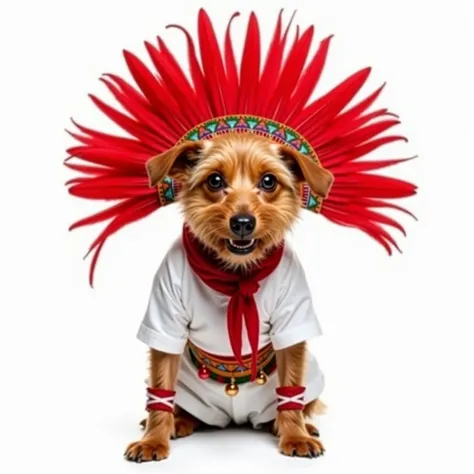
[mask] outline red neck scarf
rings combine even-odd
[[[259,288],[259,282],[271,274],[279,264],[283,251],[284,245],[277,246],[265,259],[245,273],[225,271],[216,256],[207,251],[185,224],[182,239],[187,259],[194,273],[208,286],[214,290],[230,297],[227,310],[227,322],[228,334],[232,350],[239,364],[243,365],[242,358],[242,329],[244,320],[252,353],[251,378],[255,379],[257,372],[257,357],[259,342],[260,325],[258,311],[254,297]]]

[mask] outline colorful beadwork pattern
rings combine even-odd
[[[250,364],[251,356],[242,356],[242,361],[245,366],[240,366],[234,357],[227,357],[214,355],[203,351],[188,340],[188,347],[191,360],[198,370],[203,364],[209,371],[211,378],[222,383],[228,383],[233,377],[236,383],[244,383],[250,380],[251,376]],[[269,375],[276,369],[276,357],[272,346],[270,343],[259,351],[257,357],[257,367],[268,375]]]
[[[160,203],[161,207],[162,206],[176,202],[179,191],[181,188],[181,184],[169,177],[165,177],[163,181],[158,185],[158,191]]]
[[[321,210],[322,204],[322,198],[312,193],[308,184],[305,183],[301,186],[300,191],[301,206],[305,209],[309,210],[318,214]]]
[[[231,375],[222,375],[219,373],[209,369],[210,378],[220,383],[229,383],[233,380],[236,384],[242,384],[251,381],[251,375],[242,375],[238,373],[240,372],[235,372]],[[276,357],[274,353],[268,363],[259,368],[268,376],[274,372],[276,368]],[[189,351],[191,360],[198,370],[202,365],[192,350],[189,347]]]
[[[211,139],[219,135],[234,132],[251,132],[269,138],[275,142],[291,146],[301,153],[310,157],[319,164],[320,162],[314,150],[311,146],[298,132],[287,126],[269,119],[248,115],[236,115],[232,116],[226,116],[212,119],[197,126],[187,133],[182,138],[178,143],[188,140],[193,141]]]

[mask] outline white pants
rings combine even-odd
[[[232,422],[239,425],[249,423],[257,429],[264,423],[275,420],[277,411],[277,403],[275,390],[278,386],[278,377],[276,369],[269,377],[264,385],[248,382],[238,385],[239,393],[233,397],[229,397],[225,392],[225,384],[211,379],[201,380],[197,374],[197,369],[190,359],[189,351],[185,351],[182,358],[176,391],[175,403],[201,421],[212,426],[225,427]],[[324,377],[314,356],[308,352],[307,359],[306,388],[304,402],[306,404],[319,398],[324,388]]]

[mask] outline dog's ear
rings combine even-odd
[[[298,183],[307,182],[313,193],[314,193],[324,198],[328,195],[334,180],[334,176],[329,171],[322,167],[309,157],[286,145],[277,145],[278,153],[285,164],[291,172]]]
[[[189,172],[199,159],[200,153],[204,147],[204,143],[200,141],[187,141],[149,159],[146,163],[146,168],[149,180],[150,187],[154,187],[167,176],[171,177],[176,180],[181,182],[186,181],[189,176]]]

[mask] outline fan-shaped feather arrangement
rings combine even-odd
[[[71,229],[103,222],[108,222],[88,250],[93,253],[90,271],[91,284],[99,255],[107,239],[125,226],[143,218],[162,206],[174,202],[180,185],[167,177],[155,190],[149,187],[145,164],[148,159],[172,147],[181,140],[207,138],[233,128],[265,134],[307,152],[314,151],[321,164],[333,173],[335,180],[329,197],[323,200],[313,195],[303,186],[301,193],[303,207],[319,213],[336,224],[358,228],[372,237],[390,253],[397,244],[385,225],[405,232],[399,223],[381,212],[385,208],[411,213],[391,201],[414,195],[417,187],[408,182],[379,174],[374,171],[404,162],[410,158],[368,159],[368,154],[387,144],[406,139],[398,134],[384,134],[399,123],[398,117],[384,108],[371,109],[382,91],[383,85],[366,97],[353,101],[369,77],[370,68],[361,69],[315,100],[311,98],[323,71],[332,37],[323,39],[315,53],[309,55],[314,38],[314,26],[301,32],[297,26],[295,37],[290,41],[290,23],[284,28],[281,11],[266,55],[262,54],[258,19],[253,12],[249,17],[242,56],[238,62],[234,52],[230,26],[239,13],[231,16],[221,48],[209,16],[201,9],[198,16],[198,38],[196,42],[182,26],[169,25],[184,32],[188,50],[187,66],[183,68],[160,37],[155,44],[144,43],[154,68],[149,68],[135,54],[124,51],[125,60],[135,83],[131,84],[117,75],[107,74],[101,79],[123,111],[91,95],[92,102],[125,132],[123,136],[114,136],[74,123],[76,131],[70,133],[78,143],[67,150],[69,157],[64,164],[81,175],[67,182],[71,195],[87,199],[115,201],[112,205],[73,224]]]

